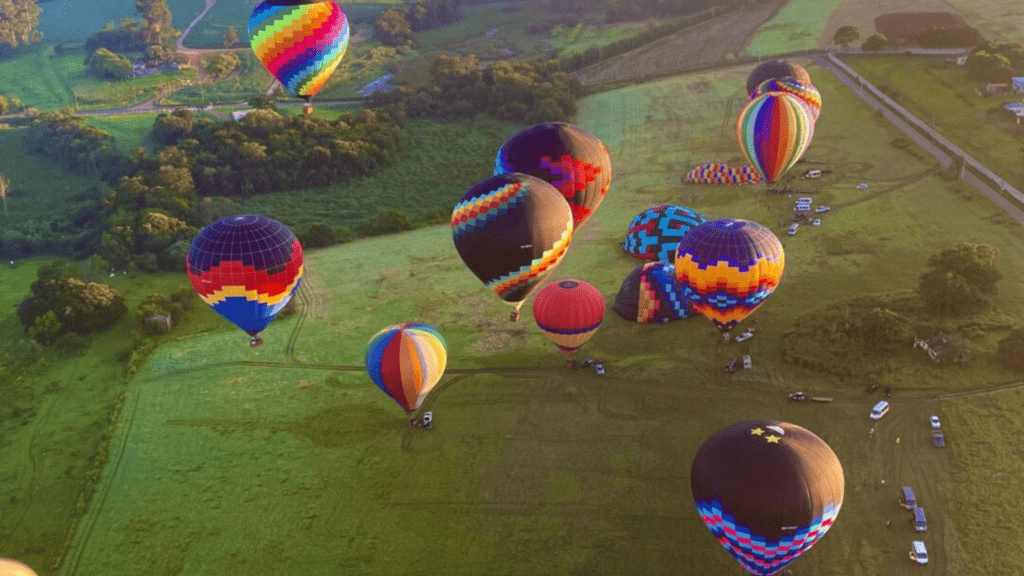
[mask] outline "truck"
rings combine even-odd
[[[939,430],[932,430],[932,438],[933,444],[937,447],[943,447],[945,443],[944,440],[944,436],[943,432],[940,428]]]

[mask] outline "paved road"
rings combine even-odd
[[[953,157],[922,134],[918,130],[889,110],[853,79],[849,77],[846,73],[839,70],[831,63],[826,55],[817,54],[809,56],[823,69],[829,72],[852,90],[865,102],[874,109],[881,110],[884,117],[900,130],[910,139],[932,155],[944,166],[948,166],[954,162]],[[1020,224],[1024,226],[1024,211],[1001,195],[999,191],[977,177],[968,170],[964,170],[962,176],[963,180],[989,199]],[[906,116],[912,116],[908,111]]]

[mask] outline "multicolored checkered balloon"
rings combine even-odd
[[[674,261],[676,249],[681,238],[691,229],[706,221],[702,215],[692,209],[677,205],[663,204],[648,209],[637,215],[630,224],[622,245],[624,251],[637,258],[648,260],[659,260],[670,264]]]
[[[342,59],[349,41],[349,22],[343,10],[331,0],[265,0],[255,7],[249,19],[248,28],[252,49],[271,74],[292,93],[309,101],[325,84]]]

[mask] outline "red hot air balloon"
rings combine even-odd
[[[584,281],[569,279],[550,284],[537,293],[533,306],[533,315],[538,326],[553,343],[571,359],[573,353],[592,337],[602,323],[605,312],[604,298],[594,286]]]

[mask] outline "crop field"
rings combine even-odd
[[[983,35],[987,38],[1005,42],[1024,42],[1024,7],[1021,3],[1004,0],[949,0],[948,4],[956,8],[958,12],[975,22],[982,27]]]
[[[1021,169],[1020,129],[1009,112],[1001,109],[1003,102],[1019,101],[1019,96],[1012,94],[992,98],[978,96],[974,89],[980,85],[968,79],[965,68],[947,66],[940,60],[878,56],[848,56],[843,60],[877,86],[886,86],[899,92],[898,102],[997,174],[1018,188],[1024,188],[1024,173]],[[989,114],[993,109],[999,114]]]
[[[105,24],[110,23],[117,26],[122,18],[139,18],[134,0],[57,0],[38,4],[42,10],[39,16],[38,30],[43,33],[43,38],[45,42],[83,43],[91,35],[101,30]]]
[[[774,18],[762,25],[745,49],[745,55],[767,56],[801,50],[810,50],[818,48],[823,29],[826,25],[832,13],[842,0],[791,0],[777,12]]]
[[[608,375],[565,370],[562,355],[534,328],[528,304],[519,325],[507,322],[507,309],[461,265],[445,224],[307,253],[307,275],[298,297],[307,314],[272,323],[259,350],[204,307],[190,313],[186,331],[164,341],[130,385],[99,487],[59,573],[70,576],[242,572],[325,574],[412,574],[427,566],[441,574],[566,574],[677,573],[682,564],[712,575],[742,572],[701,524],[689,497],[689,465],[700,442],[723,425],[753,417],[779,418],[812,429],[831,445],[845,466],[846,499],[836,524],[819,544],[794,564],[794,569],[824,576],[910,575],[920,570],[905,558],[914,533],[907,513],[895,504],[897,486],[912,484],[928,513],[931,571],[972,575],[1024,570],[1020,502],[1004,496],[1021,490],[1014,432],[1022,421],[1020,392],[938,401],[939,393],[1005,383],[1014,377],[995,363],[995,333],[971,339],[974,361],[964,368],[939,369],[908,348],[904,364],[883,382],[896,388],[891,412],[869,433],[867,414],[874,401],[858,382],[843,382],[781,362],[782,334],[810,309],[860,296],[912,290],[930,254],[963,240],[999,245],[1003,278],[994,311],[1020,324],[1024,307],[1024,264],[1011,256],[1024,247],[1024,232],[996,217],[996,208],[961,185],[932,173],[935,162],[914,148],[895,145],[900,134],[830,76],[812,66],[808,68],[826,103],[807,157],[834,171],[815,185],[814,202],[835,206],[820,226],[786,237],[776,222],[790,213],[790,200],[749,187],[682,185],[678,179],[694,162],[739,153],[722,121],[735,114],[726,95],[742,88],[748,67],[689,75],[592,95],[582,102],[578,122],[603,139],[613,155],[615,181],[601,209],[575,237],[568,255],[552,277],[591,281],[610,300],[636,261],[621,253],[621,237],[632,215],[651,205],[669,201],[694,207],[706,216],[751,218],[774,228],[787,248],[787,272],[778,290],[757,313],[758,335],[745,343],[723,346],[711,324],[701,317],[662,325],[637,325],[612,314],[579,355],[605,359]],[[365,342],[384,325],[407,321],[429,322],[443,333],[450,353],[447,374],[422,407],[435,413],[435,430],[409,429],[401,410],[371,385],[361,367]],[[12,501],[6,518],[39,516],[51,487],[30,502]],[[927,416],[941,416],[951,444],[941,451],[929,443]],[[798,389],[836,399],[822,406],[788,403],[784,394]],[[729,376],[720,369],[729,356],[751,354],[755,367]],[[35,455],[23,431],[15,436],[4,462]],[[35,541],[19,537],[9,547],[27,546],[27,559],[45,556]],[[42,438],[61,423],[57,410],[32,432]],[[17,467],[5,488],[28,486],[25,467]],[[189,286],[186,277],[167,275],[165,291]],[[436,184],[445,176],[423,174],[418,190]],[[17,290],[24,291],[32,276],[19,270]],[[45,394],[56,403],[75,386]],[[1009,520],[989,528],[993,515]]]
[[[950,11],[950,3],[939,0],[891,0],[881,3],[876,0],[842,0],[832,13],[821,35],[819,47],[825,49],[835,46],[833,42],[835,31],[842,26],[851,25],[857,28],[861,37],[850,45],[859,47],[867,37],[877,32],[875,25],[875,18],[888,13],[917,12],[941,12]],[[970,25],[979,26],[975,21]]]
[[[648,76],[721,64],[738,56],[757,29],[770,18],[777,7],[773,4],[764,4],[751,9],[737,10],[685,29],[668,37],[655,41],[619,56],[609,59],[575,72],[574,76],[584,84],[629,81],[635,81]],[[693,46],[701,46],[700,50],[694,50]]]

